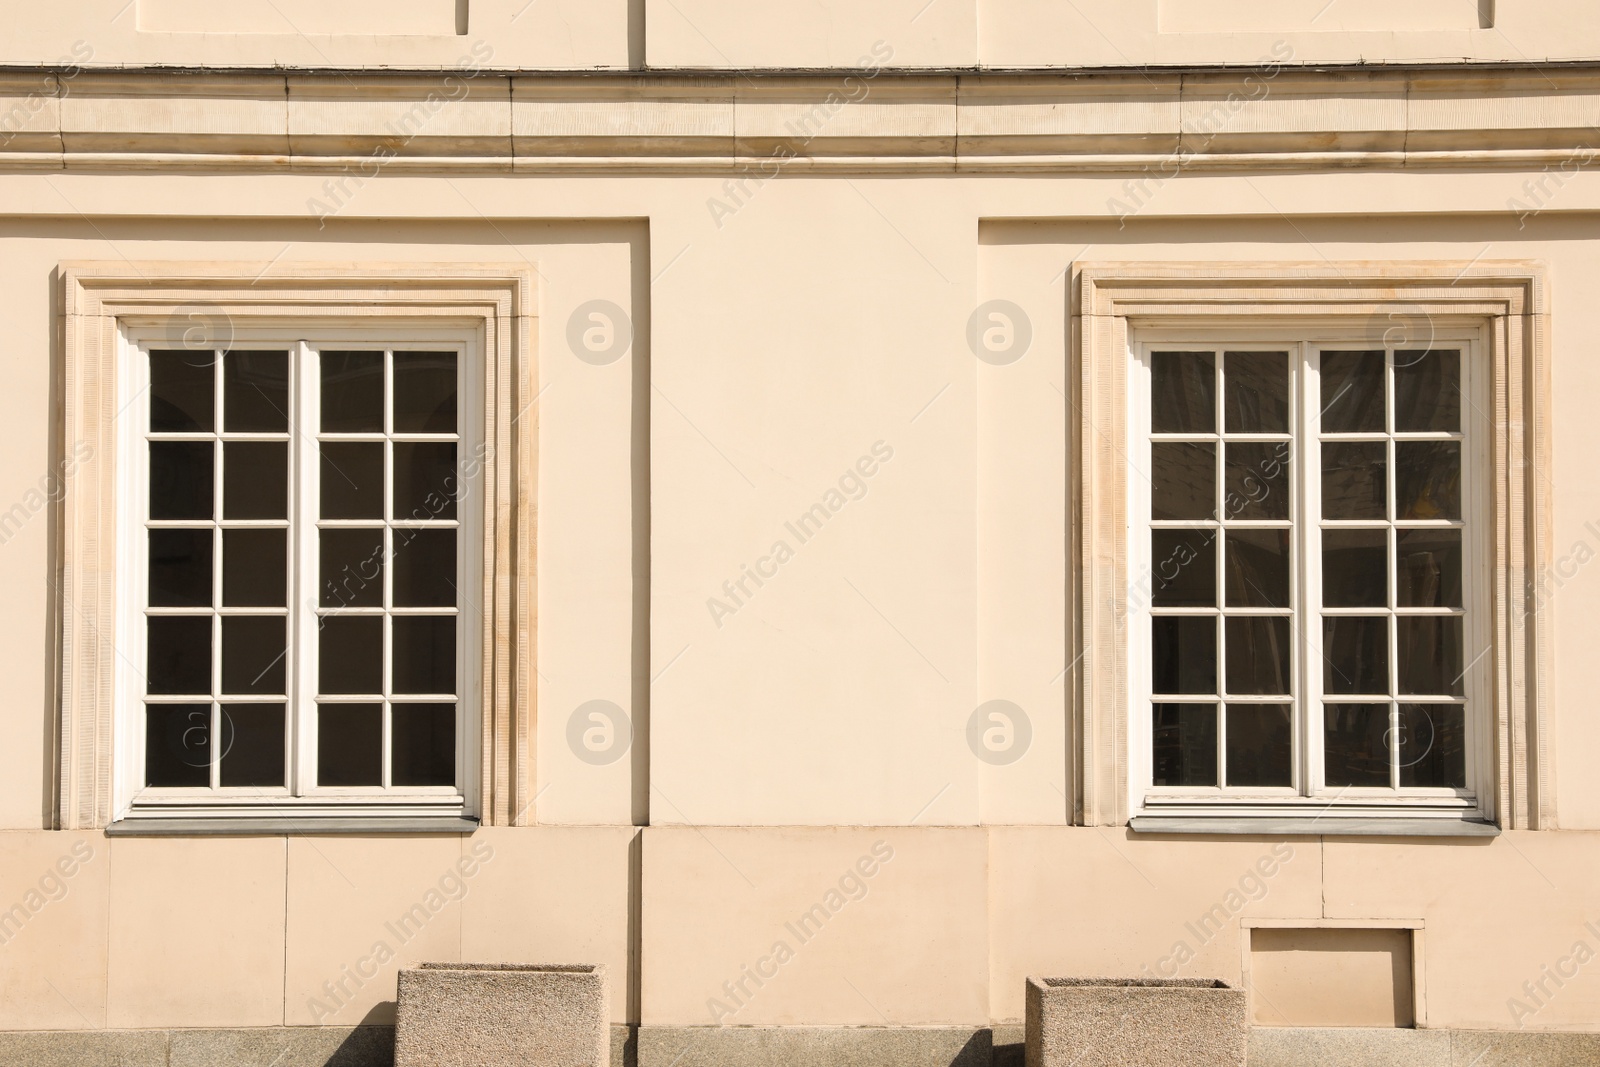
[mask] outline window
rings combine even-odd
[[[1338,339],[1187,344],[1140,337],[1130,384],[1133,475],[1129,475],[1133,725],[1145,810],[1215,806],[1475,810],[1485,736],[1480,663],[1489,643],[1481,625],[1479,442],[1474,434],[1481,363],[1468,336],[1410,347]]]
[[[473,776],[481,636],[481,434],[476,416],[482,388],[469,345],[357,339],[285,342],[264,337],[201,350],[139,342],[131,354],[129,468],[125,556],[130,576],[122,694],[134,782],[132,810],[251,810],[276,814],[392,810],[462,814]]]

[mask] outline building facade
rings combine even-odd
[[[397,969],[423,961],[606,963],[617,1064],[998,1063],[1018,1056],[1025,976],[1214,977],[1250,990],[1253,1064],[1600,1062],[1600,756],[1597,474],[1600,326],[1600,11],[1575,0],[1318,0],[1261,7],[1230,0],[780,0],[73,1],[13,12],[0,51],[0,272],[5,284],[0,494],[1,663],[14,688],[0,721],[0,1062],[272,1065],[388,1062]]]

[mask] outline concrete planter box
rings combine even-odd
[[[395,1043],[395,1067],[608,1067],[610,1056],[609,1015],[610,993],[605,967],[598,965],[424,964],[398,972],[398,1012]]]
[[[1249,1031],[1244,992],[1214,979],[1029,978],[1026,986],[1025,1067],[1245,1067]]]

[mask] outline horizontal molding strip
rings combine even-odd
[[[943,75],[725,76],[281,75],[148,72],[0,73],[0,172],[141,171],[342,173],[361,181],[382,173],[725,174],[770,177],[781,171],[856,173],[1130,173],[1146,184],[1194,171],[1545,168],[1577,173],[1600,156],[1600,69],[1327,72],[1264,68],[1224,72],[1081,75]]]

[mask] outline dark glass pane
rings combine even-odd
[[[1204,695],[1216,693],[1217,677],[1216,619],[1212,616],[1155,616],[1152,620],[1153,653],[1152,692],[1166,695]]]
[[[1466,788],[1466,760],[1465,709],[1459,705],[1400,704],[1399,708],[1398,755],[1400,766],[1400,784],[1404,787],[1447,788]]]
[[[1456,351],[1402,351],[1394,354],[1395,428],[1398,432],[1419,431],[1459,432],[1460,428],[1460,354]]]
[[[456,586],[456,531],[452,529],[419,529],[401,528],[393,531],[394,555],[392,585],[393,605],[400,607],[457,607]]]
[[[1151,531],[1152,547],[1152,604],[1164,607],[1189,607],[1216,606],[1215,532],[1210,530],[1174,529],[1157,529]]]
[[[1463,618],[1459,616],[1406,616],[1398,618],[1399,693],[1404,694],[1432,694],[1454,696],[1464,696]]]
[[[319,640],[318,691],[324,694],[377,694],[382,692],[383,617],[376,615],[337,615],[320,618]]]
[[[208,607],[212,605],[213,579],[213,531],[207,529],[150,529],[149,534],[149,606],[188,607]]]
[[[1321,398],[1320,431],[1324,433],[1381,432],[1385,430],[1385,354],[1381,351],[1360,352],[1322,352],[1320,360],[1320,386]]]
[[[222,708],[222,737],[224,749],[220,771],[222,786],[271,788],[285,786],[285,705],[251,704],[225,704]]]
[[[1387,695],[1390,691],[1388,664],[1388,616],[1323,616],[1324,638],[1323,656],[1324,692],[1331,694],[1370,695]]]
[[[1215,366],[1213,353],[1160,352],[1152,354],[1152,433],[1209,433],[1215,431]]]
[[[245,695],[277,695],[286,693],[286,619],[282,616],[225,616],[222,620],[222,693]]]
[[[384,396],[383,367],[384,357],[382,352],[325,352],[321,352],[321,431],[327,433],[382,432]]]
[[[231,607],[287,607],[287,567],[286,548],[288,531],[283,529],[225,529],[223,533],[223,605]]]
[[[455,693],[456,673],[455,619],[451,616],[395,616],[392,620],[392,692],[416,694],[451,694]]]
[[[1289,408],[1288,363],[1287,353],[1256,353],[1226,352],[1224,356],[1224,412],[1225,430],[1230,433],[1287,433]]]
[[[1324,784],[1329,788],[1390,786],[1389,704],[1326,704],[1324,708]]]
[[[288,442],[224,442],[224,502],[223,515],[225,519],[286,519],[288,512]]]
[[[159,350],[150,352],[150,430],[157,433],[174,432],[210,432],[214,431],[215,355],[210,351]]]
[[[1249,616],[1236,616],[1225,619],[1227,692],[1237,695],[1291,695],[1291,652],[1290,621],[1287,617]]]
[[[1290,516],[1290,446],[1288,442],[1230,442],[1226,444],[1224,516],[1228,519],[1255,520],[1284,520]]]
[[[147,621],[147,665],[146,670],[147,692],[151,694],[209,694],[211,690],[211,661],[212,617],[208,616],[166,616],[150,617]]]
[[[1217,764],[1217,714],[1215,704],[1164,704],[1153,704],[1152,772],[1154,786],[1214,786],[1218,785]]]
[[[1322,562],[1323,604],[1330,607],[1387,607],[1387,578],[1388,562],[1387,531],[1383,529],[1324,529],[1322,533]]]
[[[208,787],[211,755],[211,704],[183,704],[167,705],[151,704],[146,706],[146,725],[144,785],[151,787]]]
[[[1384,442],[1354,442],[1338,443],[1324,442],[1321,447],[1322,473],[1322,518],[1327,519],[1382,519],[1387,517],[1386,485],[1387,447]]]
[[[396,703],[391,706],[391,784],[398,786],[449,786],[455,784],[455,706],[451,704]]]
[[[214,447],[211,441],[183,442],[150,442],[150,519],[212,519],[214,515]]]
[[[1397,531],[1397,555],[1398,605],[1408,607],[1462,607],[1462,531],[1455,529],[1411,529]]]
[[[1215,443],[1156,442],[1151,444],[1151,516],[1157,520],[1186,519],[1210,519],[1215,517],[1216,501]]]
[[[1287,787],[1292,785],[1292,733],[1290,705],[1228,704],[1227,708],[1226,755],[1226,784],[1230,786]]]
[[[381,704],[324,704],[318,706],[318,786],[378,786],[382,784],[382,728],[383,710]]]
[[[393,357],[394,371],[393,399],[394,405],[393,431],[397,433],[429,432],[434,433],[455,433],[457,425],[457,358],[454,352],[396,352]]]
[[[289,361],[287,352],[228,352],[224,359],[224,429],[229,432],[266,433],[284,433],[288,431],[289,392]]]
[[[393,518],[400,520],[454,519],[456,515],[456,500],[458,485],[456,470],[456,446],[454,442],[395,442],[393,446],[394,463]]]
[[[1396,506],[1399,519],[1461,519],[1461,476],[1460,441],[1397,441],[1396,446]]]
[[[326,607],[383,607],[384,529],[380,528],[340,529],[319,530],[320,566],[320,605]]]
[[[1236,529],[1228,529],[1225,534],[1226,567],[1225,572],[1227,605],[1235,607],[1290,607],[1290,531],[1286,529]]]
[[[320,516],[326,519],[382,519],[384,502],[384,444],[380,442],[325,442],[320,443]]]

